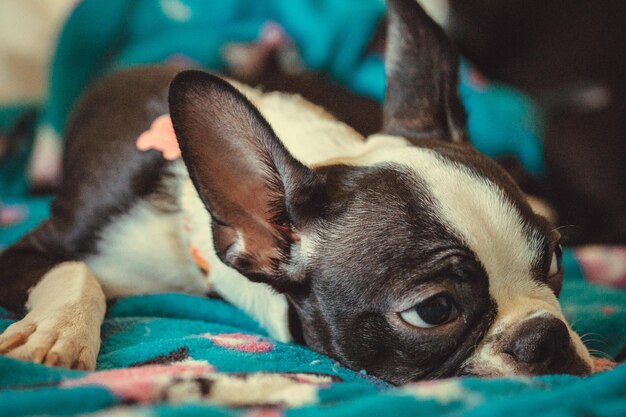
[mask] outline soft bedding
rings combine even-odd
[[[0,357],[0,416],[44,415],[63,416],[97,412],[110,416],[229,415],[259,416],[360,415],[392,416],[415,415],[453,416],[623,416],[626,412],[626,364],[585,378],[557,375],[553,376],[482,379],[469,377],[420,382],[401,387],[393,387],[361,370],[351,370],[302,346],[274,341],[253,321],[242,312],[220,300],[177,294],[158,294],[119,299],[111,305],[102,329],[103,342],[96,372],[69,371]],[[593,284],[584,280],[571,252],[567,252],[565,265],[568,278],[563,293],[564,311],[597,356],[617,355],[626,341],[626,292]],[[0,320],[0,332],[15,319],[4,311]]]

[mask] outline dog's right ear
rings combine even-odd
[[[299,239],[297,230],[319,198],[321,181],[316,173],[295,159],[276,136],[270,125],[246,97],[223,79],[200,71],[186,71],[177,75],[171,84],[169,96],[170,114],[184,161],[194,185],[213,219],[213,237],[215,249],[221,260],[252,280],[270,284],[279,291],[285,291],[297,284],[300,277],[285,276],[281,271],[281,263],[289,262],[291,244]]]
[[[385,65],[386,73],[386,92],[385,96],[383,132],[408,138],[432,138],[458,142],[466,141],[465,124],[466,116],[458,95],[458,57],[456,51],[441,28],[426,13],[418,4],[416,0],[387,0],[387,39]]]

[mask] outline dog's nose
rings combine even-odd
[[[540,364],[547,368],[551,368],[559,362],[566,358],[570,347],[570,339],[569,332],[565,324],[561,320],[554,318],[537,317],[523,322],[511,337],[509,345],[503,350],[518,361],[529,365]]]

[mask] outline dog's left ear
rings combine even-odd
[[[459,142],[466,141],[465,123],[466,116],[458,95],[458,54],[442,29],[426,13],[418,4],[416,0],[387,0],[387,41],[385,62],[387,83],[385,96],[383,132],[408,138],[431,138]]]
[[[213,239],[216,252],[222,261],[253,281],[268,283],[279,291],[286,291],[299,283],[300,277],[287,276],[281,272],[280,264],[290,262],[290,246],[299,239],[298,232],[311,208],[319,201],[318,192],[321,188],[321,181],[315,172],[302,164],[291,155],[277,137],[269,124],[249,100],[229,83],[218,77],[199,71],[186,71],[177,75],[170,85],[169,101],[171,117],[183,158],[195,187],[213,219]]]

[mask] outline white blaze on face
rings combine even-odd
[[[368,140],[365,152],[353,160],[354,165],[370,165],[394,163],[410,168],[420,180],[425,182],[436,203],[434,209],[442,223],[447,225],[476,255],[484,267],[489,279],[489,291],[498,308],[498,315],[488,334],[508,330],[533,314],[546,313],[565,321],[557,300],[550,288],[537,282],[533,277],[533,268],[542,255],[540,236],[537,231],[528,228],[518,210],[507,197],[502,189],[488,179],[480,176],[463,166],[445,159],[433,151],[413,146],[401,138],[384,135],[375,135]],[[576,334],[570,329],[570,335],[580,356],[587,360],[589,355]],[[492,356],[498,352],[488,352]],[[476,355],[481,355],[480,348]]]
[[[523,294],[530,294],[549,299],[550,290],[544,291],[532,278],[532,268],[539,257],[540,246],[539,237],[525,230],[524,221],[515,207],[506,197],[503,190],[487,179],[477,175],[467,168],[443,158],[433,151],[412,146],[403,140],[392,136],[375,135],[371,139],[369,150],[354,161],[359,165],[373,165],[381,163],[393,163],[410,168],[418,179],[425,182],[436,204],[434,209],[442,223],[447,225],[477,256],[485,268],[490,280],[490,292],[499,304]]]

